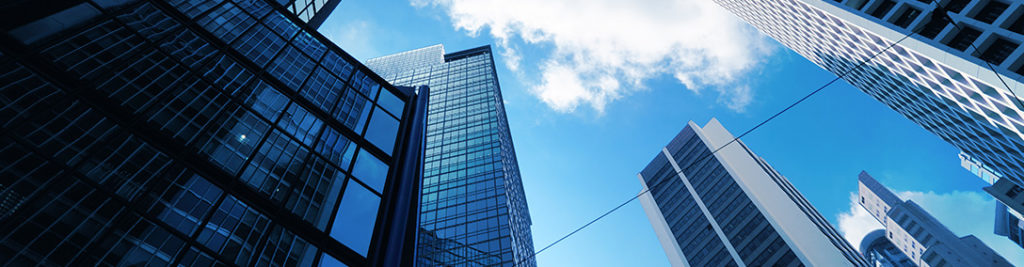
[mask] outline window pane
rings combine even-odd
[[[247,92],[247,96],[244,96],[245,100],[245,104],[249,106],[265,118],[273,122],[284,109],[288,101],[288,99],[265,82],[261,81],[256,81],[251,92]]]
[[[365,135],[366,139],[391,156],[394,147],[399,128],[399,124],[398,120],[384,112],[378,107],[374,113],[370,121]]]
[[[340,242],[364,256],[367,254],[377,216],[377,212],[380,202],[380,198],[368,189],[357,183],[349,182],[341,201],[339,210],[331,229],[330,235]]]
[[[347,171],[348,169],[357,146],[348,139],[340,134],[335,128],[327,127],[326,131],[321,137],[316,147],[316,151],[338,166]]]
[[[400,98],[389,91],[385,89],[381,91],[379,98],[377,102],[380,105],[385,109],[391,113],[399,117],[402,116],[405,103],[405,101]]]
[[[319,133],[323,123],[313,115],[306,110],[293,103],[288,109],[283,118],[277,124],[286,131],[302,141],[306,145],[311,146]]]
[[[316,72],[308,79],[300,93],[304,98],[317,105],[323,112],[330,112],[332,108],[336,105],[339,96],[344,89],[344,83],[340,81],[337,77],[331,74],[326,70],[322,68],[318,68]]]
[[[209,248],[220,253],[226,259],[231,260],[235,263],[244,266],[249,264],[253,254],[257,252],[260,237],[270,226],[269,218],[245,204],[233,196],[229,195],[216,210],[196,240]]]
[[[287,46],[284,52],[276,58],[269,68],[269,73],[273,75],[286,85],[287,85],[289,90],[298,91],[303,82],[313,70],[316,62],[300,52],[293,46]]]
[[[324,57],[321,61],[321,64],[328,69],[334,74],[343,80],[348,79],[352,72],[354,67],[347,61],[337,54],[331,49]]]
[[[235,41],[232,45],[236,50],[260,66],[265,66],[278,51],[283,48],[285,41],[265,27],[261,26],[255,26]]]
[[[347,127],[358,133],[361,132],[368,114],[372,106],[366,98],[358,93],[350,87],[345,92],[338,104],[338,106],[332,113],[333,116]]]
[[[251,187],[271,197],[274,202],[282,203],[286,194],[297,181],[308,152],[305,148],[300,146],[297,141],[282,134],[275,129],[261,146],[239,179]]]
[[[353,168],[352,174],[358,179],[367,184],[378,192],[382,192],[385,185],[388,170],[389,166],[382,161],[365,150],[361,150],[356,160],[356,164]]]
[[[323,253],[321,259],[321,260],[318,266],[323,267],[346,267],[348,266],[342,263],[338,260],[325,253]]]

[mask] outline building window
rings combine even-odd
[[[952,0],[947,3],[944,6],[947,10],[954,13],[958,13],[962,11],[970,1],[971,0]]]
[[[963,26],[959,32],[946,44],[952,48],[960,51],[964,51],[980,36],[981,32],[973,28],[969,27]]]
[[[989,1],[978,13],[974,15],[974,18],[979,21],[991,24],[1008,8],[1008,4],[1002,2],[996,1]]]
[[[918,34],[919,34],[930,39],[936,37],[950,22],[942,17],[938,15],[934,14],[929,14],[929,20],[923,27],[918,30]]]
[[[1024,191],[1021,187],[1017,186],[1013,186],[1005,195],[1011,198],[1015,198],[1020,192]]]
[[[852,1],[848,1],[846,5],[853,8],[857,10],[860,10],[864,8],[868,2],[867,0],[850,0]]]
[[[1019,14],[1012,24],[1008,25],[1007,29],[1013,32],[1021,34],[1024,34],[1024,14]]]
[[[920,10],[913,8],[908,6],[898,15],[893,23],[898,27],[905,28],[909,26],[917,17],[921,12]]]
[[[1024,64],[1017,63],[1021,65],[1019,66],[1015,69],[1014,70],[1015,73],[1022,75],[1024,75]]]
[[[998,65],[1002,63],[1019,45],[1003,38],[998,38],[982,53],[980,57],[981,59],[996,65]]]
[[[874,17],[878,18],[882,18],[892,9],[895,4],[895,2],[890,0],[883,0],[870,14]]]

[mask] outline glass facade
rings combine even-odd
[[[430,86],[420,224],[421,229],[417,261],[422,266],[534,266],[530,219],[504,109],[491,51],[489,46],[445,54],[442,46],[438,45],[369,60],[366,64],[396,85],[425,85]]]
[[[342,0],[276,0],[289,11],[297,16],[301,20],[307,23],[311,27],[315,29],[319,27],[326,19],[329,14],[333,11]]]
[[[399,216],[403,206],[417,207],[417,201],[398,202],[400,184],[419,185],[422,126],[410,122],[426,107],[411,88],[394,87],[363,66],[278,3],[259,0],[169,1],[96,0],[49,6],[37,3],[15,3],[30,12],[3,30],[0,45],[0,223],[0,262],[2,266],[57,265],[217,265],[358,266],[378,263],[385,257],[381,253],[393,238],[406,238],[380,225],[411,220]],[[415,231],[415,216],[407,228]]]

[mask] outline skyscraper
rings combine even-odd
[[[926,211],[912,201],[904,201],[890,191],[865,172],[860,172],[859,177],[859,203],[863,207],[885,227],[887,239],[916,265],[921,266],[1013,266],[1001,256],[972,235],[958,237]]]
[[[713,119],[702,128],[691,122],[670,142],[638,176],[646,193],[640,196],[640,200],[669,259],[673,266],[866,266],[867,262],[787,180],[739,140],[713,154],[712,151],[730,142],[734,137],[717,120]]]
[[[368,60],[366,64],[394,84],[409,86],[427,85],[430,89],[426,136],[426,148],[420,222],[421,230],[418,254],[419,264],[454,266],[468,265],[507,266],[534,266],[531,221],[519,172],[490,46],[485,46],[446,54],[442,45],[428,47]]]
[[[885,237],[886,233],[884,229],[878,229],[867,234],[863,239],[860,246],[860,250],[866,259],[870,262],[872,267],[912,267],[917,266],[908,258]]]
[[[997,200],[996,204],[994,233],[998,235],[1006,237],[1019,246],[1024,247],[1024,206],[1024,194],[1020,194],[1023,190],[1008,180],[1002,178],[1003,176],[977,160],[972,158],[966,154],[960,153],[961,162],[961,166],[981,178],[991,185],[984,188],[982,188]]]
[[[372,265],[411,265],[415,237],[426,98],[418,96],[415,89],[392,86],[333,44],[277,2],[261,0],[95,1],[19,1],[3,3],[4,23],[0,24],[0,230],[0,266],[91,266],[95,265],[148,266]]]
[[[714,0],[764,33],[836,75],[850,72],[843,79],[1000,173],[1018,186],[1024,185],[1024,109],[1017,96],[1024,96],[1024,50],[1019,47],[1024,38],[1024,19],[1021,1],[987,0],[948,0],[926,1],[904,0],[790,0],[768,1],[738,0]],[[867,59],[908,35],[912,35],[872,60]],[[862,61],[868,61],[861,68],[853,68]],[[994,65],[995,73],[988,68],[988,63]]]

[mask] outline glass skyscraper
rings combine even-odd
[[[311,28],[316,29],[321,25],[342,0],[277,0],[279,4],[285,7],[289,11],[294,14]]]
[[[393,84],[410,86],[427,85],[430,89],[426,136],[426,148],[421,209],[418,263],[424,266],[534,266],[531,222],[505,113],[499,84],[490,47],[486,46],[446,54],[441,44],[368,60],[366,64]]]
[[[638,176],[645,192],[639,199],[671,264],[675,266],[868,266],[869,264],[787,180],[739,140],[712,154],[714,150],[727,144],[735,138],[717,120],[713,119],[702,128],[691,122],[657,154]]]
[[[40,2],[19,0],[5,3],[0,31],[0,230],[0,266],[182,265],[272,266],[411,265],[416,230],[426,98],[418,96],[415,88],[392,86],[318,33],[299,16],[280,3],[262,0],[113,0]]]
[[[1024,186],[1024,107],[1021,103],[1024,91],[1024,50],[1019,46],[1024,40],[1024,4],[1020,1],[992,0],[791,0],[766,1],[746,0],[714,0],[719,4],[771,37],[825,69],[837,74],[849,72],[843,79],[974,158],[1019,186]],[[872,60],[868,59],[908,35],[909,37]],[[864,66],[853,68],[864,60]]]

